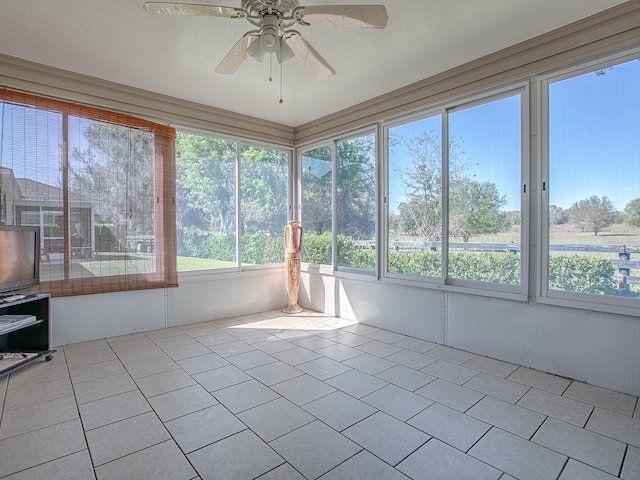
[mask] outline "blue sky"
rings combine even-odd
[[[604,76],[592,72],[550,84],[549,167],[548,183],[550,203],[567,209],[575,202],[594,195],[607,196],[618,210],[623,210],[629,201],[640,197],[640,61],[634,60],[604,71]],[[521,181],[520,97],[517,95],[488,103],[451,112],[449,116],[449,134],[463,146],[468,167],[466,173],[477,180],[494,182],[507,201],[505,210],[519,210]],[[409,151],[400,144],[390,148],[390,205],[392,212],[403,199],[401,195],[402,183],[396,172],[398,167],[412,160]],[[440,115],[392,128],[393,133],[404,138],[416,137],[423,128],[441,134]]]

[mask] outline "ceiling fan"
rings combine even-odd
[[[220,17],[236,19],[243,18],[258,28],[246,32],[219,64],[215,71],[221,74],[233,74],[249,55],[262,63],[265,54],[275,54],[278,63],[282,63],[295,56],[317,80],[325,80],[334,75],[335,71],[329,64],[302,36],[298,31],[291,28],[296,24],[306,26],[326,26],[372,28],[386,28],[388,16],[385,7],[381,5],[323,5],[301,6],[298,0],[241,0],[241,8],[212,5],[164,2],[146,2],[143,9],[150,14],[187,15]]]

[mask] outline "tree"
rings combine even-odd
[[[552,225],[560,225],[564,224],[568,222],[568,215],[566,210],[561,207],[554,205],[549,205],[549,223]]]
[[[505,212],[501,209],[507,204],[505,195],[501,196],[495,183],[486,181],[482,182],[463,178],[450,182],[449,209],[449,230],[450,234],[467,242],[472,235],[489,234],[499,233],[507,228],[508,224]]]
[[[439,137],[432,131],[423,131],[417,136],[407,141],[406,146],[412,158],[400,172],[406,198],[398,207],[397,224],[404,234],[420,238],[426,241],[440,239],[442,230],[442,182],[441,149]],[[502,210],[506,203],[506,197],[500,194],[495,183],[472,180],[465,173],[468,169],[468,160],[461,141],[452,138],[449,143],[449,167],[448,171],[449,189],[449,231],[453,236],[462,238],[466,243],[472,235],[496,233],[504,230],[507,226],[506,215]]]
[[[202,233],[209,232],[216,232],[226,235],[235,233],[235,171],[236,143],[204,136],[179,133],[176,142],[176,158],[177,170],[176,183],[178,203],[177,208],[177,223],[179,230],[189,230]]]
[[[569,218],[571,222],[577,224],[584,231],[594,231],[594,236],[613,223],[616,211],[610,199],[606,196],[600,197],[594,195],[590,197],[576,202],[571,207],[569,213]]]
[[[84,141],[78,144],[83,146],[74,148],[70,156],[70,195],[80,195],[97,200],[94,205],[94,212],[97,222],[115,227],[115,234],[122,245],[127,241],[126,235],[154,235],[154,201],[155,153],[154,134],[145,131],[99,121],[87,121],[82,123]]]
[[[626,205],[624,209],[624,213],[626,216],[626,221],[631,225],[640,227],[640,198],[635,198],[637,199],[632,200]]]

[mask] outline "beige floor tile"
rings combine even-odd
[[[125,365],[155,358],[162,357],[166,355],[164,351],[155,345],[150,345],[152,346],[143,347],[136,349],[130,350],[126,350],[117,354],[117,355],[121,362]]]
[[[343,330],[352,333],[362,335],[369,335],[380,330],[379,328],[360,323],[357,323],[352,325],[344,327]]]
[[[257,349],[244,353],[227,357],[224,359],[242,370],[253,368],[270,363],[274,362],[275,358]]]
[[[277,393],[254,379],[249,381],[228,387],[214,392],[215,398],[234,414],[236,414],[280,397]]]
[[[635,480],[640,478],[640,449],[629,445],[621,473],[620,478],[624,480]]]
[[[332,359],[339,362],[364,354],[362,351],[350,346],[335,343],[335,344],[321,348],[317,349],[316,353]]]
[[[54,364],[51,362],[32,362],[28,368],[21,369],[10,374],[12,388],[17,388],[55,380],[65,378],[69,378],[69,369],[65,362],[58,364]],[[0,398],[4,398],[4,389],[0,385]],[[5,383],[7,378],[10,378],[5,376]]]
[[[408,391],[394,385],[388,385],[360,399],[370,405],[402,421],[406,421],[426,408],[434,402],[420,395]]]
[[[373,340],[364,336],[349,332],[334,339],[337,343],[343,344],[349,346],[356,347],[367,343],[373,341]],[[347,330],[346,328],[342,330]]]
[[[315,421],[300,428],[271,442],[270,446],[281,456],[306,478],[317,478],[340,464],[360,451],[360,447],[344,436],[319,421]]]
[[[195,380],[181,369],[177,370],[173,370],[137,379],[136,382],[138,387],[147,398],[171,391],[176,390],[192,385],[196,384]]]
[[[322,355],[304,348],[300,347],[294,347],[294,348],[275,353],[274,352],[273,357],[291,365],[295,366],[317,359],[322,358]]]
[[[438,346],[428,351],[428,355],[434,357],[447,361],[452,363],[461,364],[465,362],[475,356],[474,354],[446,346]]]
[[[0,441],[0,477],[18,472],[59,458],[68,455],[85,450],[87,447],[80,420],[76,419],[6,439]]]
[[[179,332],[181,331],[194,338],[196,338],[208,335],[213,335],[221,332],[218,328],[213,326],[209,324],[203,323],[205,324],[197,324],[189,326],[181,326],[179,329],[175,328]]]
[[[477,370],[461,365],[442,360],[438,360],[421,369],[421,371],[428,374],[448,381],[449,382],[461,385],[480,373]]]
[[[79,407],[80,413],[85,431],[100,427],[128,418],[151,411],[150,405],[138,389],[105,398],[82,404]]]
[[[436,377],[426,373],[401,365],[396,365],[377,374],[376,377],[384,380],[410,391],[414,391],[433,381]]]
[[[314,335],[303,338],[294,340],[291,342],[297,346],[305,348],[309,350],[313,351],[330,346],[335,345],[336,342],[325,338]]]
[[[276,337],[260,342],[252,344],[252,348],[253,347],[268,354],[271,354],[294,348],[297,346],[290,342],[281,339]]]
[[[87,441],[94,465],[98,466],[167,440],[171,437],[153,411],[124,420],[120,421],[86,432]]]
[[[194,343],[196,344],[173,346],[174,347],[164,347],[164,353],[175,361],[178,361],[212,353],[210,349],[198,343]]]
[[[196,451],[187,456],[203,480],[253,479],[283,464],[285,460],[250,430],[245,430],[239,433]]]
[[[59,379],[29,385],[22,387],[13,388],[10,380],[4,400],[4,408],[5,412],[9,410],[47,401],[69,396],[74,394],[70,379],[67,376]]]
[[[459,411],[464,412],[481,400],[485,395],[478,392],[449,382],[441,379],[436,379],[416,391],[416,393],[437,402],[450,407]]]
[[[238,414],[238,418],[263,440],[269,442],[315,420],[313,416],[282,397],[266,403]]]
[[[493,428],[467,452],[472,456],[521,480],[547,480],[557,478],[566,462],[567,457],[551,450],[496,428]]]
[[[559,480],[613,480],[619,477],[614,476],[592,467],[576,461],[570,458],[562,473],[559,478]]]
[[[483,422],[445,406],[436,403],[430,406],[409,420],[409,424],[442,441],[464,452],[468,451],[492,426]]]
[[[149,402],[160,419],[165,422],[212,406],[218,404],[217,400],[207,391],[201,385],[193,385],[149,398]]]
[[[69,368],[75,368],[118,359],[113,350],[109,349],[104,349],[78,354],[67,354],[66,358]]]
[[[194,375],[193,378],[209,392],[213,392],[233,385],[247,381],[253,378],[233,365],[227,366]]]
[[[346,479],[355,480],[407,480],[407,477],[381,460],[365,450],[363,450],[321,477],[320,480],[342,480]]]
[[[200,337],[198,337],[197,341],[204,346],[209,347],[226,343],[231,342],[237,341],[236,337],[224,332],[219,332],[221,333],[217,333]]]
[[[563,396],[625,415],[632,416],[638,399],[630,395],[575,381],[574,380],[563,394]]]
[[[533,437],[532,441],[558,452],[611,474],[617,475],[621,468],[626,446],[622,443],[604,436],[560,421],[552,418],[548,418]]]
[[[83,342],[79,342],[74,344],[66,345],[63,348],[66,355],[75,355],[92,352],[105,349],[110,350],[111,348],[108,342],[104,339],[99,339]]]
[[[365,335],[369,338],[387,343],[393,343],[402,340],[408,337],[402,334],[386,330],[380,329]]]
[[[522,437],[529,440],[543,422],[545,420],[545,416],[521,407],[487,396],[467,411],[468,415]]]
[[[245,371],[247,373],[262,383],[268,386],[273,385],[302,375],[305,373],[281,361],[277,361],[251,369]]]
[[[367,353],[380,357],[387,357],[402,350],[401,348],[388,343],[383,342],[378,340],[371,340],[371,341],[354,347]]]
[[[210,407],[188,414],[165,423],[165,425],[183,452],[189,453],[208,445],[235,434],[247,428],[240,420],[221,405],[215,405]]]
[[[463,384],[466,387],[505,401],[514,404],[530,389],[530,387],[485,373],[480,373]]]
[[[3,480],[32,480],[36,479],[57,480],[95,480],[94,470],[87,449],[82,451],[61,457],[3,478]]]
[[[147,331],[144,332],[145,335],[152,340],[156,339],[165,338],[182,334],[184,331],[177,327],[168,327],[170,328],[165,328]]]
[[[81,383],[75,386],[74,390],[78,404],[86,403],[137,389],[135,383],[128,373],[111,376]]]
[[[425,353],[429,350],[434,348],[438,346],[438,344],[424,340],[412,337],[407,337],[403,339],[395,342],[394,341],[394,345],[409,350],[420,353]]]
[[[178,361],[177,364],[190,375],[194,375],[195,374],[229,365],[229,362],[228,362],[218,355],[214,353],[209,353],[207,354],[193,357]]]
[[[97,480],[147,479],[166,480],[190,480],[194,478],[196,473],[173,441],[166,441],[100,466],[96,468]]]
[[[306,404],[302,407],[317,418],[336,430],[341,431],[377,412],[377,409],[340,391],[337,391]]]
[[[425,466],[428,465],[428,478],[435,480],[447,480],[451,479],[462,480],[498,480],[502,472],[462,452],[435,439],[432,439],[399,464],[397,468],[412,478],[419,478],[425,474]]]
[[[388,385],[388,382],[368,374],[362,372],[358,370],[351,370],[328,379],[325,381],[330,385],[356,398],[360,398],[384,387]]]
[[[255,346],[252,346],[238,340],[214,345],[207,347],[209,350],[219,355],[224,358],[242,353],[245,353],[256,349]]]
[[[392,361],[398,364],[417,370],[419,370],[437,361],[434,357],[432,357],[408,350],[403,349],[386,357],[387,360]]]
[[[634,446],[640,449],[640,420],[635,419],[596,407],[587,424],[586,429],[605,435],[609,437]]]
[[[346,365],[350,361],[346,361],[345,364],[336,361],[326,357],[323,357],[295,366],[300,370],[318,379],[323,381],[351,370],[351,367]]]
[[[70,368],[69,372],[72,382],[75,384],[110,376],[119,374],[126,373],[126,370],[119,359],[97,363],[75,368]]]
[[[113,351],[118,353],[133,349],[155,345],[148,337],[141,333],[138,334],[134,334],[118,337],[109,338],[107,340]]]
[[[521,366],[508,377],[509,380],[524,384],[541,390],[560,395],[565,391],[572,381],[566,378],[553,375],[530,369]]]
[[[431,437],[423,432],[382,412],[379,412],[346,429],[342,433],[347,437],[378,457],[393,466],[397,465],[401,461],[418,448],[428,441]]]
[[[363,353],[362,355],[343,361],[344,365],[355,368],[363,372],[371,375],[375,375],[381,372],[397,365],[396,363],[369,353]]]
[[[0,440],[5,438],[12,437],[50,426],[76,419],[78,418],[78,410],[73,395],[13,409],[4,413],[0,427]]]
[[[168,356],[163,356],[128,364],[126,368],[133,379],[138,379],[161,373],[180,369],[179,365]]]
[[[518,366],[513,364],[487,357],[478,355],[477,355],[466,361],[465,361],[463,365],[482,372],[502,378],[506,378],[519,368]]]
[[[198,343],[196,339],[186,334],[177,335],[168,337],[154,339],[153,342],[162,349],[171,348],[196,344]]]
[[[564,397],[541,390],[532,387],[516,404],[528,409],[583,428],[593,409],[592,406]]]

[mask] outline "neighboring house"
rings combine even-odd
[[[70,192],[68,200],[70,213],[69,238],[66,246],[64,237],[63,212],[63,189],[27,178],[15,178],[12,168],[0,167],[0,223],[10,225],[39,225],[41,234],[41,244],[44,255],[70,252],[72,256],[90,256],[95,244],[93,217],[93,206],[87,197]]]

